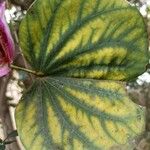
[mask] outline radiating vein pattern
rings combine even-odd
[[[68,150],[107,150],[112,146],[116,144],[126,144],[129,140],[133,139],[135,135],[139,134],[143,131],[144,123],[144,114],[143,110],[131,101],[129,99],[124,89],[124,85],[121,83],[113,81],[102,81],[83,79],[77,79],[57,77],[53,78],[49,77],[48,78],[38,79],[34,84],[32,88],[27,92],[19,106],[16,114],[18,130],[20,134],[22,140],[27,150],[53,150],[57,149]]]
[[[46,75],[52,75],[82,78],[110,79],[117,80],[127,80],[132,78],[145,71],[144,67],[148,61],[147,54],[148,45],[147,39],[147,35],[144,22],[136,8],[130,6],[123,0],[50,0],[37,0],[21,24],[19,34],[21,46],[26,57],[34,69],[42,72]]]
[[[16,110],[16,119],[18,132],[26,150],[108,150],[119,144],[124,145],[132,145],[127,141],[130,141],[141,133],[144,128],[144,110],[132,102],[126,93],[125,86],[120,80],[131,80],[145,71],[145,67],[148,61],[147,55],[148,49],[148,42],[146,29],[144,21],[136,8],[131,6],[124,0],[36,0],[34,4],[30,9],[20,25],[19,32],[19,38],[21,47],[25,56],[33,70],[42,72],[44,76],[36,79],[31,87],[23,96],[22,100]]]

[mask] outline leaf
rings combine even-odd
[[[4,144],[2,139],[0,139],[0,150],[5,150],[5,144]]]
[[[119,82],[111,81],[103,81],[83,79],[78,79],[54,77],[46,77],[48,78],[37,79],[33,85],[28,92],[24,95],[23,99],[17,109],[16,115],[18,131],[20,134],[21,139],[24,145],[27,150],[53,150],[57,149],[64,150],[81,150],[85,149],[94,150],[104,150],[108,149],[114,145],[119,144],[127,144],[128,140],[132,139],[143,131],[144,131],[144,111],[138,106],[129,99],[127,95],[123,84]]]
[[[23,52],[33,68],[37,71],[41,71],[46,75],[57,76],[85,78],[107,79],[120,80],[128,80],[133,78],[145,71],[145,66],[148,62],[147,54],[148,48],[148,38],[144,21],[137,9],[131,6],[124,0],[55,0],[37,0],[33,6],[29,11],[20,26],[19,34],[20,42]]]
[[[4,145],[0,143],[0,150],[5,150],[5,145]]]
[[[139,135],[144,129],[144,110],[140,107],[132,102],[127,95],[123,83],[111,80],[127,80],[132,79],[144,71],[144,66],[148,63],[147,53],[148,45],[147,34],[144,22],[137,9],[131,6],[123,0],[43,0],[37,0],[27,14],[20,25],[19,34],[20,44],[24,54],[32,67],[35,71],[44,73],[45,77],[35,79],[34,83],[23,97],[21,102],[17,108],[16,113],[17,128],[22,141],[27,150],[77,150],[106,150],[119,144],[128,145],[128,141]],[[95,79],[103,79],[101,81]]]
[[[15,131],[10,132],[7,137],[8,138],[17,137],[18,135],[18,134],[17,130],[13,130]]]

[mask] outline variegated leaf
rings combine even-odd
[[[129,140],[131,141],[134,137],[138,135],[144,131],[144,113],[142,109],[131,101],[128,97],[125,90],[125,86],[121,83],[113,81],[100,81],[96,80],[80,79],[53,77],[49,77],[41,79],[37,79],[31,88],[24,96],[22,101],[18,106],[16,115],[18,131],[20,135],[22,141],[24,145],[27,150],[89,150],[106,150],[110,148],[115,145],[128,145]]]
[[[23,97],[21,102],[18,107],[16,112],[16,116],[18,131],[23,143],[27,150],[53,150],[57,149],[68,150],[73,149],[82,150],[86,149],[93,150],[106,150],[117,144],[127,144],[130,139],[132,139],[143,131],[144,123],[144,114],[141,108],[129,100],[125,90],[125,86],[121,83],[109,80],[126,80],[132,79],[143,72],[148,61],[147,55],[148,43],[146,30],[144,21],[135,7],[131,7],[125,0],[37,0],[27,14],[20,25],[19,34],[20,44],[25,56],[34,70],[38,72],[42,72],[46,77],[36,79],[33,85]],[[109,81],[95,79],[104,79]]]
[[[42,72],[46,75],[62,76],[86,78],[108,79],[119,80],[126,80],[137,76],[137,75],[145,71],[145,66],[148,60],[147,55],[148,43],[146,30],[143,18],[140,15],[137,9],[131,6],[124,0],[43,0],[37,0],[21,24],[19,33],[21,46],[26,57],[34,69]]]

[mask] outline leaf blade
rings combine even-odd
[[[118,144],[127,144],[129,136],[131,139],[140,134],[144,129],[144,114],[142,109],[131,101],[128,97],[124,89],[124,85],[121,83],[113,81],[102,81],[82,79],[60,78],[59,77],[53,78],[49,77],[43,79],[37,80],[34,86],[38,89],[36,91],[31,90],[23,97],[23,101],[19,105],[16,112],[17,126],[20,136],[23,142],[27,149],[52,149],[56,148],[65,149],[78,149],[108,149],[112,146]],[[113,98],[110,100],[109,92],[111,92]],[[102,93],[98,93],[98,91],[102,91]],[[97,92],[93,93],[93,90]],[[28,140],[26,138],[28,134]],[[28,105],[28,107],[24,106]]]
[[[130,6],[123,0],[119,1],[115,0],[107,1],[109,0],[93,0],[95,1],[87,0],[88,1],[82,0],[73,1],[65,0],[57,0],[47,1],[38,0],[28,13],[26,17],[21,24],[19,33],[21,46],[32,67],[38,71],[42,71],[46,75],[65,76],[69,77],[90,78],[104,79],[121,80],[128,80],[134,78],[146,70],[143,66],[147,65],[148,60],[147,56],[148,46],[147,34],[144,21],[143,20],[136,8]],[[25,44],[29,42],[29,46]],[[32,54],[35,53],[35,56]]]

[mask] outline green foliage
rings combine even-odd
[[[43,2],[42,0],[38,0],[33,7],[28,13],[21,25],[19,34],[20,38],[20,43],[26,57],[34,69],[42,72],[46,75],[88,78],[109,79],[118,80],[125,80],[133,78],[145,71],[145,66],[148,60],[147,56],[148,42],[146,30],[144,22],[138,11],[134,7],[130,7],[124,0],[110,0],[112,1],[104,0],[95,0],[92,2],[89,0],[66,1],[54,0],[46,0]]]
[[[75,149],[106,150],[117,144],[128,144],[128,141],[142,132],[144,128],[144,111],[138,106],[131,101],[126,93],[124,83],[119,82],[119,80],[128,80],[134,78],[143,72],[148,61],[147,55],[148,43],[146,28],[143,20],[136,8],[131,6],[123,0],[43,0],[37,0],[27,14],[20,25],[19,36],[21,46],[24,54],[30,64],[35,71],[43,73],[44,77],[38,77],[30,88],[23,97],[21,102],[17,108],[16,115],[18,131],[24,145],[27,150]]]
[[[10,138],[14,138],[18,136],[18,134],[16,130],[15,130],[11,132],[10,132],[5,139],[5,140],[0,139],[0,150],[5,150],[7,144],[10,144],[17,141],[13,140],[9,140]]]

